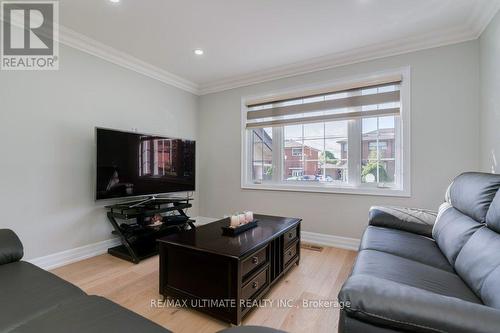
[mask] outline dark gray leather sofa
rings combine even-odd
[[[23,246],[15,233],[7,229],[0,229],[0,332],[25,333],[83,333],[126,332],[163,333],[169,331],[154,323],[102,297],[86,295],[82,290],[50,273],[43,270],[29,263],[21,261],[23,254]]]
[[[371,208],[369,224],[362,238],[358,256],[351,275],[343,286],[339,294],[339,300],[348,304],[341,312],[339,322],[339,332],[442,332],[465,333],[473,332],[496,333],[500,331],[500,175],[480,173],[464,173],[456,178],[448,189],[444,203],[437,214],[429,211],[384,207]]]

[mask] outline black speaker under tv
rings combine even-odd
[[[96,200],[103,199],[142,196],[151,196],[168,193],[186,191],[195,191],[195,141],[161,136],[100,128],[96,128],[97,157]]]

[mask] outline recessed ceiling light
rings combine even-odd
[[[121,1],[119,0],[109,0],[110,2],[114,3],[118,3]]]
[[[194,52],[195,55],[203,55],[204,53],[205,52],[201,49],[195,49]]]

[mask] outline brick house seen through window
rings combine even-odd
[[[323,178],[322,157],[322,151],[297,141],[286,141],[284,148],[284,175],[287,180],[319,180]],[[379,130],[371,131],[363,134],[362,141],[362,160],[365,165],[373,160],[378,159],[390,182],[395,172],[395,155],[394,128],[385,128]],[[263,179],[270,178],[272,166],[272,138],[269,131],[262,129],[256,129],[254,133],[254,161],[253,170],[255,175],[263,175]],[[346,140],[338,140],[337,142],[341,148],[340,162],[335,164],[331,163],[325,163],[324,166],[326,177],[335,180],[339,180],[346,176],[347,162],[342,162],[347,160],[348,148],[348,144]]]

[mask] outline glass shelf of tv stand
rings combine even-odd
[[[112,215],[116,218],[125,220],[130,219],[134,219],[140,216],[143,217],[149,217],[158,214],[174,211],[179,211],[193,207],[190,201],[194,200],[191,198],[157,198],[154,200],[142,203],[140,203],[144,200],[140,200],[133,202],[120,203],[104,207],[110,211],[107,213]]]
[[[189,218],[184,210],[193,206],[190,202],[193,198],[174,198],[157,198],[148,201],[140,200],[133,202],[118,203],[113,205],[106,206],[108,219],[114,229],[112,233],[120,237],[122,244],[108,249],[108,253],[120,258],[136,263],[146,258],[158,254],[157,249],[156,240],[161,237],[171,233],[179,232],[188,228],[195,228],[194,221]],[[178,211],[178,215],[163,215],[163,223],[158,227],[147,227],[148,218],[158,214],[161,215],[164,213]],[[134,223],[130,224],[126,221],[135,219]],[[131,225],[136,225],[132,228],[125,228]],[[123,219],[123,223],[118,221]]]

